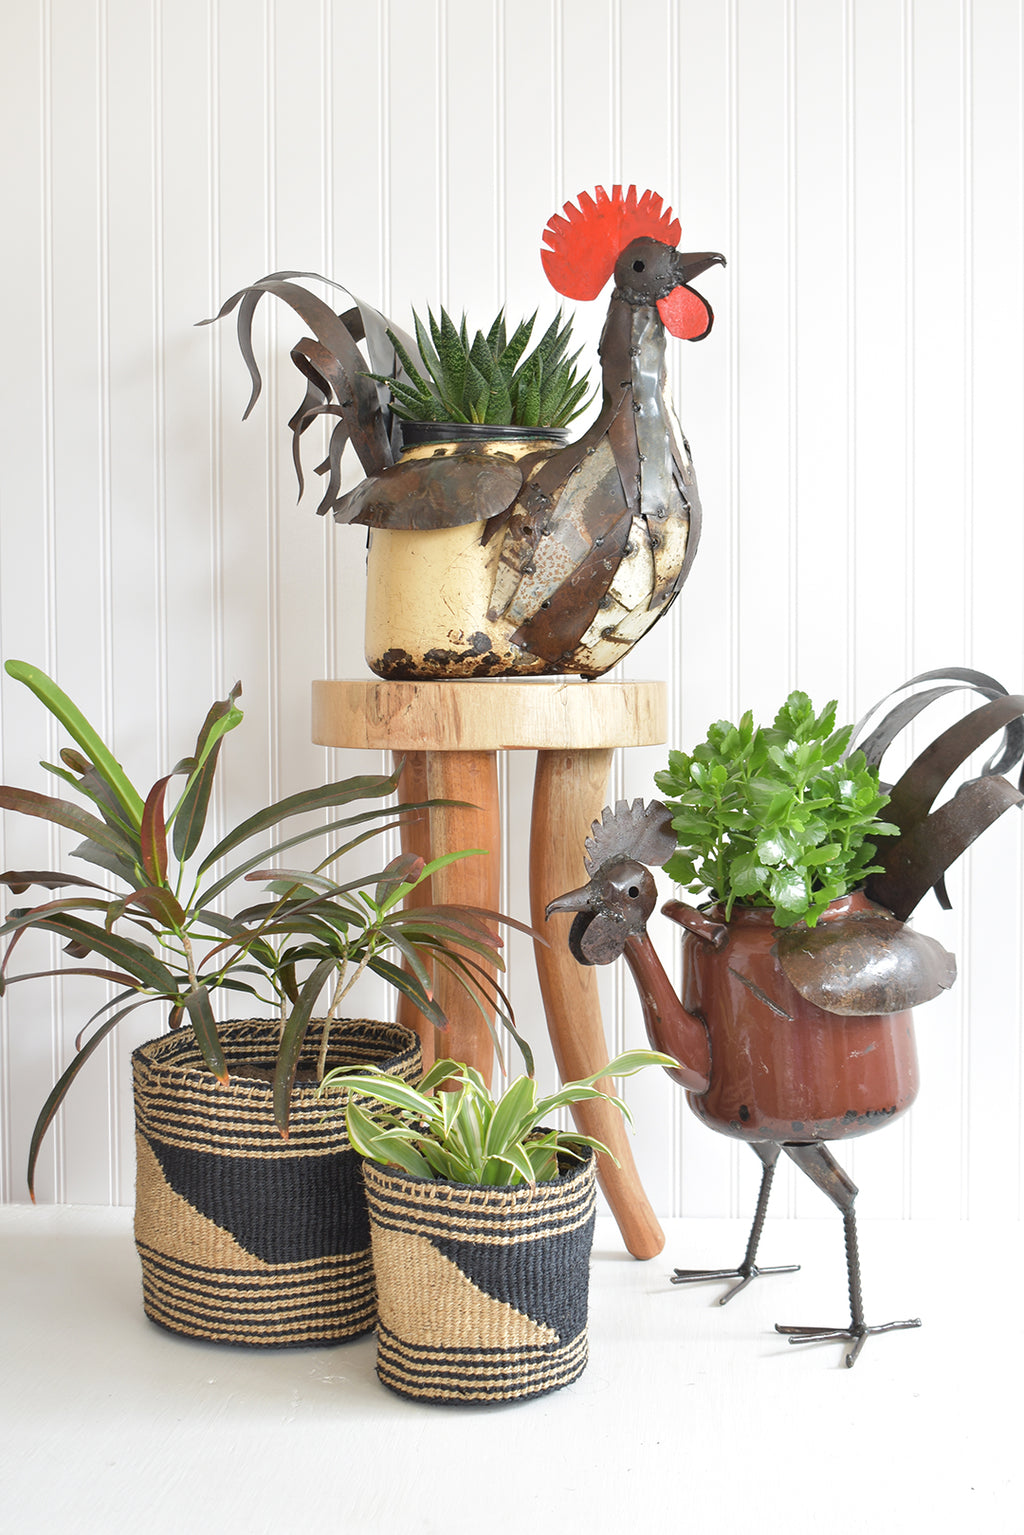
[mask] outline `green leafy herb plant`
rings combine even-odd
[[[879,867],[874,861],[876,838],[897,834],[897,828],[879,817],[889,797],[879,789],[877,769],[867,765],[862,751],[848,752],[853,726],[835,729],[836,701],[832,701],[818,714],[805,692],[791,692],[770,727],[755,726],[749,710],[737,724],[718,721],[691,754],[671,751],[668,768],[654,776],[671,812],[679,848],[665,866],[666,872],[689,892],[708,891],[729,921],[735,904],[774,907],[776,924],[782,928],[801,920],[813,925],[830,902],[851,892]]]
[[[631,1075],[650,1065],[676,1066],[672,1057],[644,1049],[620,1054],[596,1075],[566,1084],[552,1094],[540,1096],[532,1076],[518,1077],[496,1101],[476,1069],[448,1060],[436,1061],[416,1089],[374,1068],[340,1068],[327,1074],[321,1085],[322,1094],[347,1089],[345,1112],[348,1135],[353,1148],[369,1160],[427,1178],[478,1186],[511,1186],[548,1181],[560,1176],[559,1158],[578,1158],[584,1146],[612,1155],[602,1143],[579,1133],[544,1128],[544,1121],[561,1107],[597,1099],[613,1103],[631,1123],[626,1101],[595,1086],[602,1077]]]
[[[272,1007],[281,1024],[273,1090],[275,1120],[285,1136],[296,1068],[315,1009],[326,992],[328,1003],[319,1044],[322,1076],[331,1030],[344,996],[367,969],[406,995],[438,1027],[447,1021],[433,997],[433,975],[439,968],[454,974],[490,1018],[490,1007],[517,1039],[510,1007],[490,971],[504,969],[495,922],[523,926],[496,913],[454,906],[401,904],[438,868],[469,851],[431,861],[404,854],[377,872],[346,879],[336,866],[360,845],[439,801],[389,805],[399,774],[350,778],[300,791],[252,814],[205,850],[201,846],[222,741],[242,720],[237,687],[210,708],[191,753],[142,795],[82,712],[43,671],[20,661],[8,661],[5,670],[34,693],[75,743],[60,752],[61,765],[41,764],[80,795],[90,807],[27,789],[0,785],[0,809],[37,817],[82,836],[72,855],[102,871],[102,880],[64,871],[7,871],[0,879],[15,894],[36,886],[55,894],[38,905],[11,910],[0,930],[9,940],[0,965],[0,993],[12,984],[49,976],[87,975],[109,982],[117,990],[89,1017],[78,1038],[76,1054],[51,1091],[38,1117],[30,1144],[29,1189],[42,1140],[73,1081],[99,1045],[126,1016],[149,1003],[163,1004],[171,1029],[189,1024],[209,1071],[226,1083],[229,1075],[213,1009],[217,995],[244,993]],[[11,958],[30,929],[57,935],[74,964],[39,972],[10,975]],[[328,852],[308,871],[267,862],[309,841],[328,842]],[[266,847],[265,834],[316,811],[328,817]],[[266,886],[266,899],[253,901],[252,881]]]
[[[386,331],[406,376],[402,378],[374,373],[368,375],[391,390],[391,412],[404,420],[509,426],[562,428],[585,409],[589,374],[578,377],[575,365],[581,352],[566,356],[571,335],[571,320],[564,323],[559,312],[533,350],[526,352],[537,316],[522,321],[508,337],[503,310],[496,316],[486,334],[478,330],[470,342],[465,315],[458,327],[442,307],[439,320],[428,308],[428,326],[413,312],[417,345],[426,377],[394,331]]]

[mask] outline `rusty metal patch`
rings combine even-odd
[[[521,489],[522,475],[519,465],[470,448],[435,458],[407,460],[366,479],[337,502],[334,515],[340,523],[353,523],[392,530],[433,530],[458,526],[486,520],[507,508]]]
[[[513,643],[550,662],[571,659],[581,635],[594,619],[616,573],[628,535],[632,519],[628,510],[599,544],[597,540],[588,555],[534,617],[527,620],[512,636]]]
[[[800,995],[825,1011],[842,1016],[888,1015],[908,1010],[933,998],[952,985],[956,977],[956,960],[936,941],[882,914],[855,913],[807,927],[804,923],[781,931],[773,948],[783,972]]]

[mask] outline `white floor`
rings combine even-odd
[[[848,1317],[840,1221],[768,1222],[762,1261],[800,1261],[801,1273],[760,1280],[725,1309],[714,1305],[715,1285],[675,1289],[666,1280],[672,1264],[736,1261],[746,1236],[742,1222],[670,1221],[665,1255],[643,1265],[626,1256],[611,1221],[600,1221],[591,1275],[591,1364],[577,1385],[533,1402],[498,1408],[440,1408],[404,1402],[376,1383],[373,1338],[319,1351],[247,1352],[190,1343],[159,1330],[144,1319],[127,1210],[9,1207],[0,1211],[0,1530],[5,1535],[138,1531],[142,1535],[281,1535],[326,1529],[359,1535],[433,1535],[678,1530],[789,1535],[934,1530],[1024,1532],[1024,1481],[1020,1472],[1022,1335],[1020,1228],[863,1222],[861,1237],[868,1322],[921,1314],[923,1328],[869,1340],[854,1370],[844,1369],[839,1344],[791,1347],[773,1331],[773,1322],[842,1323]]]

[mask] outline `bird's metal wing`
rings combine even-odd
[[[515,462],[499,460],[468,447],[444,457],[410,459],[368,477],[336,502],[334,514],[338,521],[394,530],[429,530],[461,526],[488,519],[508,509],[522,485],[522,472]]]

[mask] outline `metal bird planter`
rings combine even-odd
[[[682,254],[676,249],[681,227],[657,194],[614,186],[610,196],[600,187],[552,217],[544,232],[543,267],[554,288],[568,299],[595,300],[610,279],[615,284],[601,341],[602,403],[598,417],[577,441],[565,445],[556,433],[513,444],[449,437],[402,451],[402,430],[387,397],[416,406],[420,374],[437,375],[438,356],[452,338],[432,321],[430,332],[417,321],[415,342],[361,300],[339,315],[292,279],[313,274],[275,273],[232,296],[216,318],[237,310],[239,343],[254,383],[247,415],[262,387],[250,336],[253,314],[264,293],[289,303],[315,332],[292,349],[293,360],[308,382],[305,396],[290,422],[301,494],[300,438],[317,418],[336,417],[327,459],[318,467],[328,484],[318,510],[370,529],[367,661],[380,676],[406,679],[548,673],[597,677],[619,661],[668,609],[689,573],[699,539],[701,506],[688,445],[674,417],[665,379],[666,331],[679,338],[699,341],[712,329],[712,309],[690,284],[701,272],[725,259],[718,253]],[[341,492],[342,454],[351,441],[367,478],[346,494]],[[493,368],[493,392],[510,384],[498,363],[479,356],[481,367]]]
[[[965,685],[988,700],[936,738],[895,784],[885,811],[899,835],[879,841],[867,887],[831,901],[812,927],[801,921],[777,927],[772,907],[734,905],[729,922],[720,906],[701,911],[674,900],[662,910],[684,928],[682,987],[677,997],[645,929],[658,897],[649,865],[665,864],[677,848],[671,813],[664,805],[622,802],[595,824],[587,845],[588,885],[552,900],[547,912],[574,912],[569,944],[580,964],[603,964],[624,956],[637,984],[650,1043],[681,1062],[670,1074],[686,1089],[689,1107],[707,1127],[751,1145],[762,1164],[761,1192],[746,1251],[736,1268],[676,1269],[675,1282],[734,1279],[724,1302],[759,1275],[756,1257],[776,1164],[782,1151],[826,1194],[843,1215],[851,1312],[849,1323],[833,1327],[778,1326],[793,1344],[834,1339],[849,1344],[844,1363],[854,1364],[868,1335],[920,1325],[916,1318],[870,1326],[864,1318],[854,1205],[858,1190],[827,1149],[827,1143],[868,1133],[892,1123],[912,1105],[919,1086],[911,1009],[936,996],[955,980],[955,963],[941,946],[904,925],[928,887],[948,906],[942,881],[945,869],[1007,807],[1024,802],[1024,794],[1003,776],[1024,755],[1024,699],[979,673],[951,669],[923,674],[904,686],[918,689],[892,708],[860,745],[875,766],[898,733],[930,703]],[[1003,734],[998,754],[939,809],[932,808],[947,779],[996,731]]]

